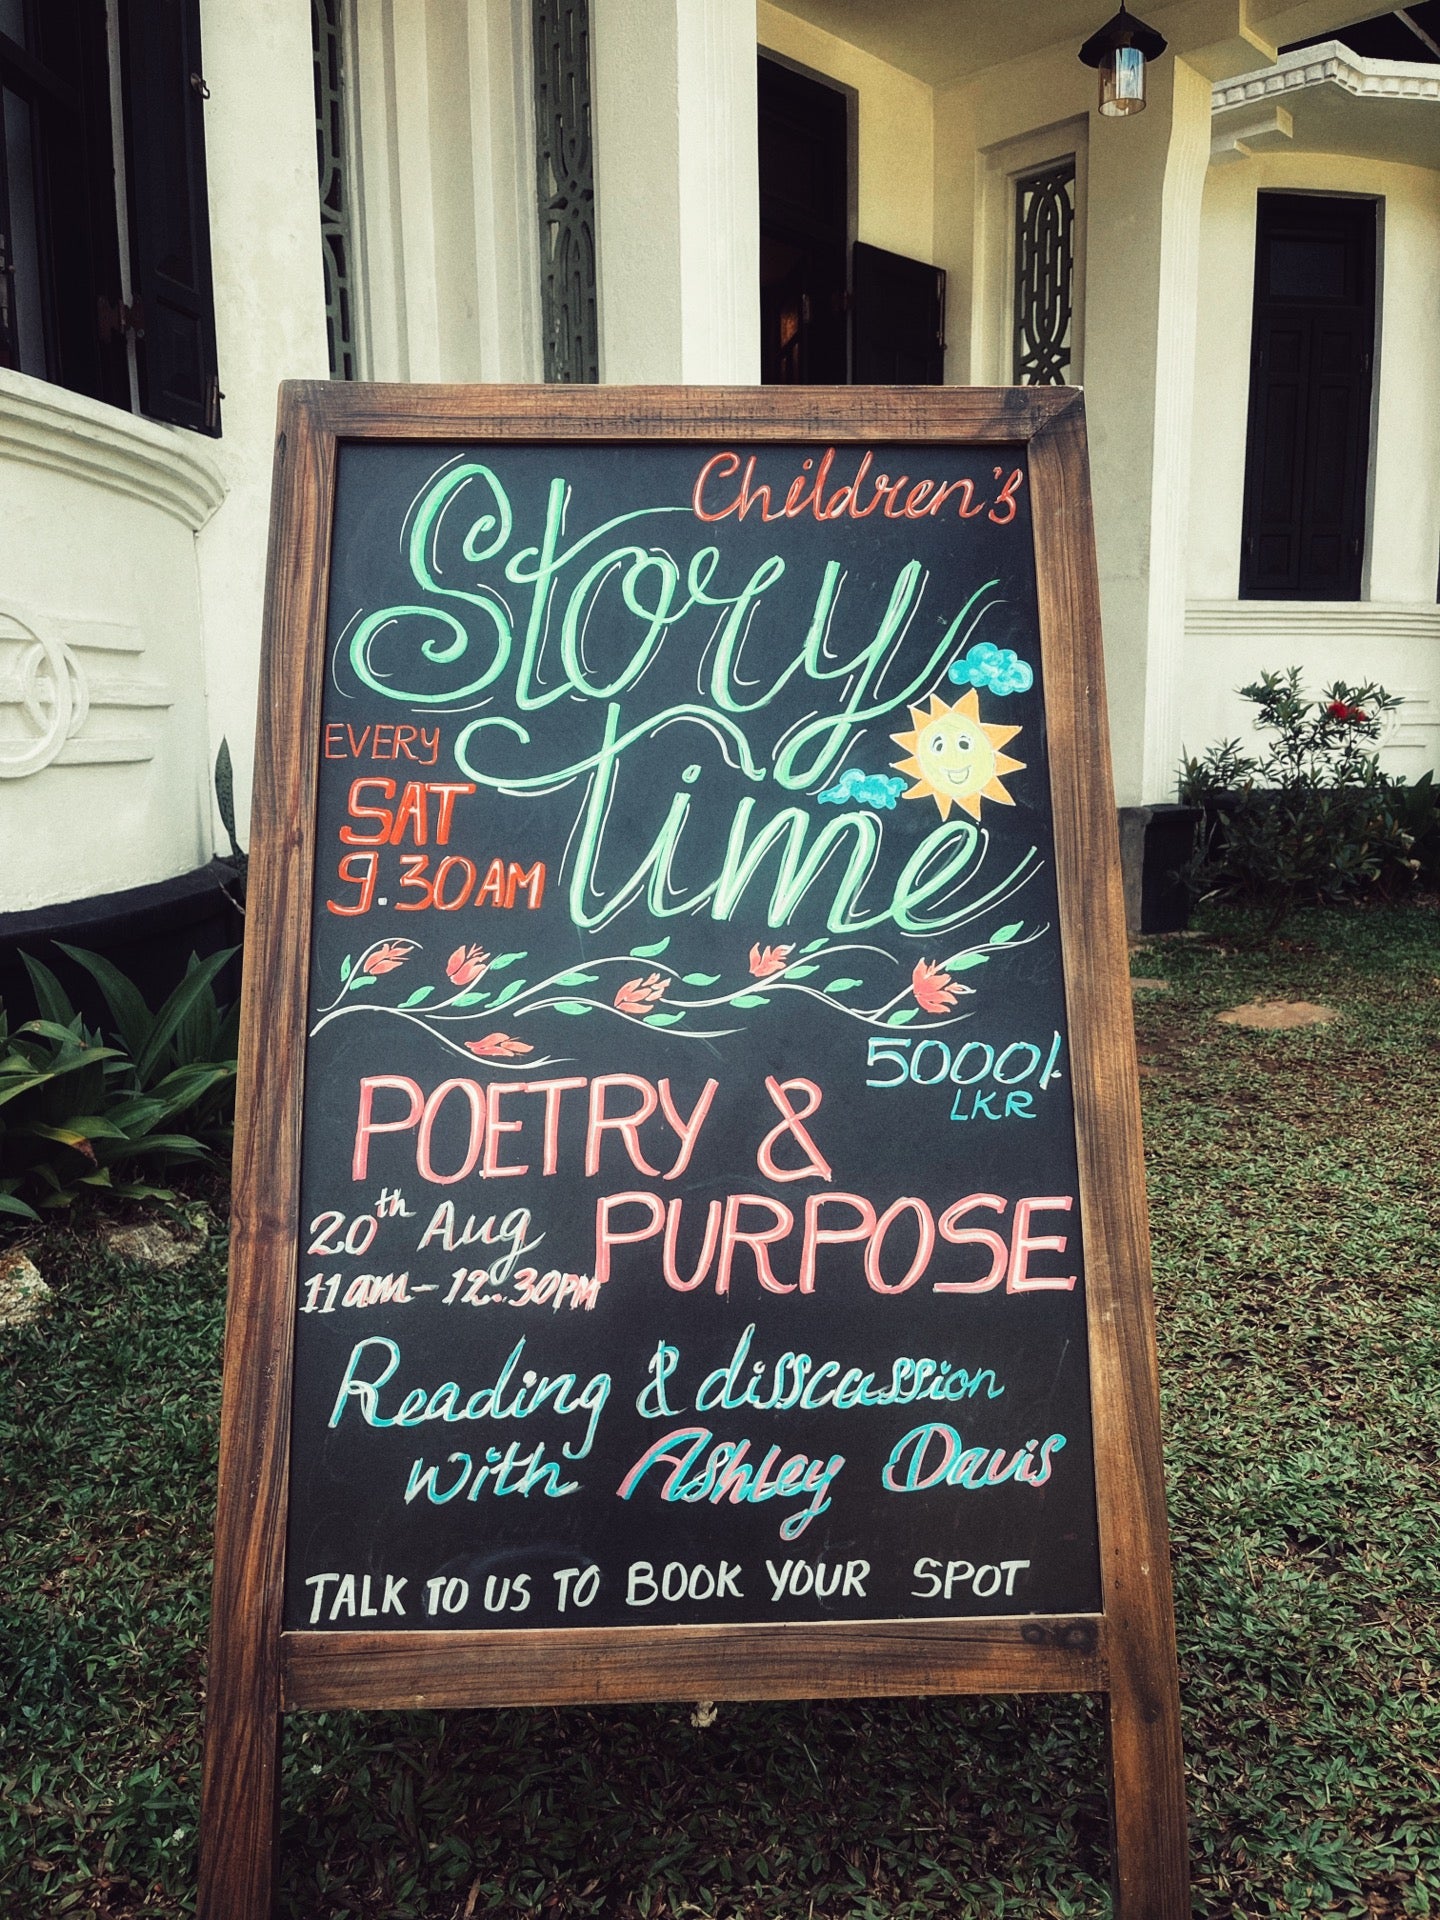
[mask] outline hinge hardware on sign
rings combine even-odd
[[[98,329],[101,342],[108,345],[118,335],[128,333],[138,340],[144,337],[145,323],[143,301],[139,299],[128,305],[122,301],[113,301],[102,294],[98,301]]]
[[[202,100],[208,100],[211,96],[210,90],[202,75],[197,72],[191,72],[189,76],[189,84]]]
[[[219,421],[219,404],[225,397],[218,384],[218,374],[211,377],[207,393],[205,422],[207,429],[217,428]]]

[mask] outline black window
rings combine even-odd
[[[212,434],[219,433],[219,407],[203,144],[203,71],[200,60],[198,0],[116,0],[113,38],[104,0],[0,0],[0,363],[118,406]],[[112,96],[121,102],[121,127],[112,120]]]
[[[1361,593],[1375,316],[1376,207],[1374,201],[1321,195],[1262,193],[1258,197],[1252,360],[1240,593],[1242,598],[1356,600]]]

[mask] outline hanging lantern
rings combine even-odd
[[[1103,116],[1116,117],[1144,110],[1146,102],[1146,63],[1164,52],[1168,43],[1160,33],[1128,13],[1122,1],[1119,12],[1087,40],[1078,51],[1081,62],[1099,70],[1099,110]]]

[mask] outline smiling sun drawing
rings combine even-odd
[[[932,693],[929,708],[911,706],[912,732],[892,734],[893,741],[909,750],[908,757],[892,763],[896,770],[914,777],[915,784],[908,788],[903,798],[933,797],[943,819],[947,818],[954,803],[979,820],[982,798],[1013,806],[1014,800],[999,776],[1022,769],[1025,764],[1000,750],[1022,730],[1017,726],[988,725],[979,719],[978,691],[971,689],[953,707]]]

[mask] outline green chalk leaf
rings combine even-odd
[[[739,1008],[752,1008],[765,1006],[769,1004],[768,997],[756,994],[742,994],[734,997],[729,1003],[733,1006]]]
[[[992,944],[1000,944],[1013,939],[1023,929],[1023,922],[1009,923],[992,934]]]
[[[653,944],[631,947],[630,956],[636,958],[648,959],[658,957],[664,953],[670,944],[670,939],[668,936]]]
[[[684,1017],[683,1013],[673,1012],[661,1012],[646,1016],[644,1023],[655,1027],[667,1027],[679,1023]]]
[[[518,952],[507,952],[496,957],[489,962],[489,971],[495,971],[507,967],[527,957],[525,950]]]
[[[846,976],[842,976],[827,983],[824,991],[828,993],[837,993],[847,991],[863,984],[859,979]]]
[[[402,1008],[409,1008],[420,1004],[434,993],[433,985],[426,985],[419,988],[406,998],[401,1004]],[[463,998],[455,1004],[464,1004]]]
[[[570,1000],[562,1000],[554,1003],[554,1010],[563,1014],[573,1016],[585,1015],[592,1010],[588,1004]]]
[[[918,1008],[905,1008],[896,1011],[889,1015],[887,1024],[891,1026],[900,1026],[905,1025],[917,1018]]]
[[[482,992],[467,992],[456,995],[451,1004],[461,1008],[479,1005],[486,1001],[489,997],[488,991]]]
[[[572,970],[556,977],[552,984],[559,986],[576,987],[594,984],[599,976],[576,970]]]
[[[494,1001],[492,1011],[498,1010],[501,1006],[513,999],[524,990],[525,982],[522,978],[509,982]]]
[[[707,987],[718,983],[721,976],[702,973],[691,973],[683,976],[683,984],[695,987]]]

